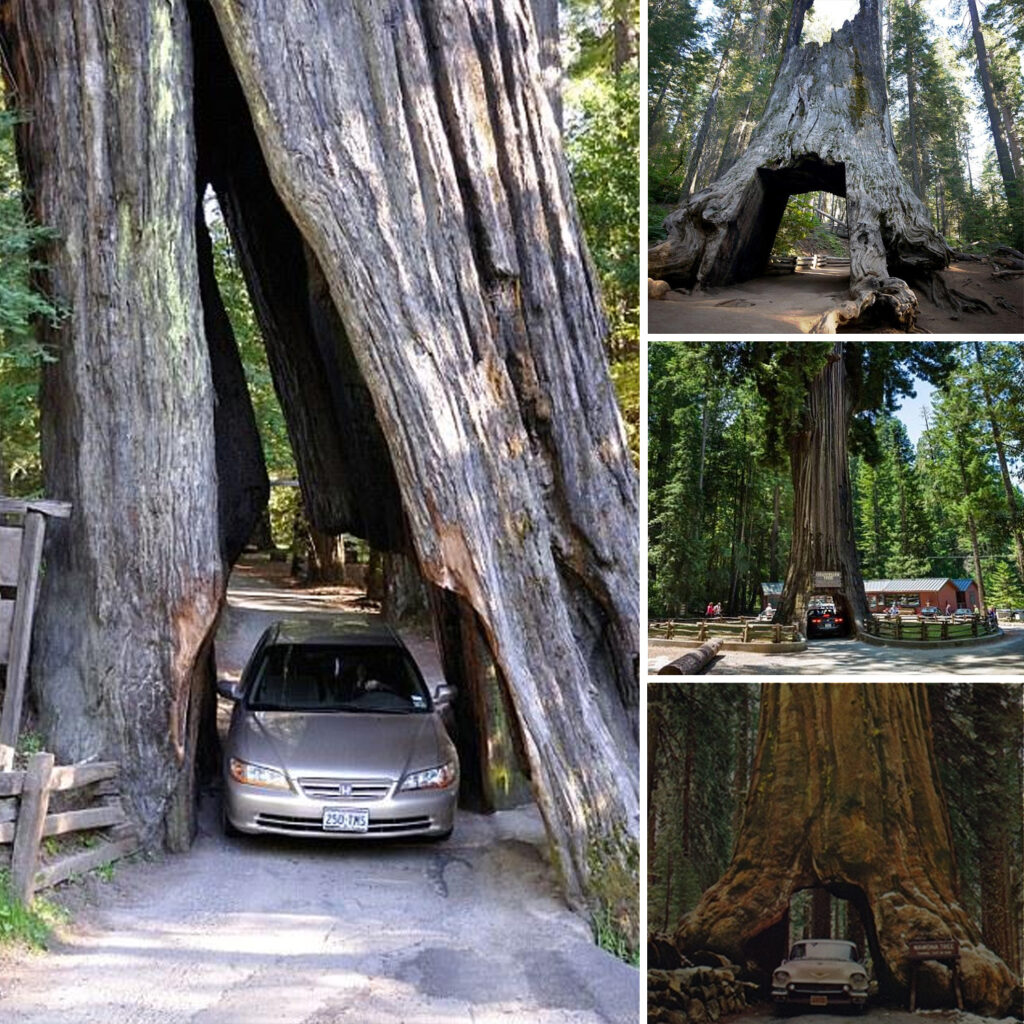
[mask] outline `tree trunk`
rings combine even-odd
[[[311,524],[309,530],[309,563],[307,578],[309,582],[324,583],[343,583],[345,578],[345,556],[343,536],[324,533]]]
[[[851,902],[864,922],[881,990],[890,997],[904,992],[907,984],[906,942],[913,938],[952,937],[959,941],[966,1004],[984,1014],[1001,1015],[1009,1006],[1016,982],[1005,964],[980,942],[976,929],[959,904],[951,833],[932,748],[930,717],[924,684],[785,684],[763,685],[758,747],[742,827],[729,868],[678,927],[675,943],[683,950],[713,949],[763,974],[772,971],[784,954],[790,897],[801,889],[820,887]]]
[[[225,589],[219,530],[213,382],[204,331],[195,237],[196,190],[188,22],[183,0],[133,6],[80,0],[72,3],[12,2],[0,10],[5,71],[29,118],[17,128],[18,152],[35,219],[55,230],[41,257],[48,267],[47,292],[72,314],[58,326],[41,322],[38,336],[58,357],[44,368],[41,395],[41,445],[47,493],[73,502],[75,516],[48,530],[45,572],[35,633],[33,682],[47,742],[62,762],[99,757],[120,761],[122,792],[147,839],[181,847],[191,839],[190,813],[174,795],[193,789],[194,680]]]
[[[539,48],[539,60],[545,89],[557,124],[560,130],[563,124],[562,83],[558,0],[530,0],[537,32]]]
[[[1024,530],[1022,530],[1020,512],[1017,505],[1016,491],[1011,479],[1000,425],[995,413],[991,391],[986,378],[986,370],[980,342],[973,342],[976,359],[981,375],[981,383],[989,422],[1000,468],[1008,514],[1010,530],[1013,538],[1018,571],[1022,581],[1024,581]]]
[[[993,88],[988,56],[979,18],[976,0],[968,0],[968,4],[982,90],[988,116],[990,129],[1004,188],[1015,230],[1019,233],[1021,229],[1020,211],[1018,205],[1018,194],[1019,182],[1017,182],[1011,157],[1003,130]],[[1020,244],[1019,238],[1016,244]]]
[[[896,275],[925,277],[948,264],[948,248],[931,226],[924,206],[901,176],[890,126],[882,57],[880,0],[862,0],[860,12],[825,44],[798,46],[807,0],[795,3],[782,64],[764,115],[749,148],[728,172],[683,204],[666,219],[667,239],[649,251],[649,276],[687,287],[711,287],[750,279],[764,271],[790,194],[822,189],[846,197],[851,255],[850,300],[822,317],[815,329],[826,333],[846,324],[893,324],[910,330],[917,315],[917,299],[904,279]]]
[[[913,188],[916,195],[923,200],[925,196],[922,180],[917,130],[916,84],[912,45],[908,44],[906,55],[907,66],[906,73],[909,139],[911,154]],[[913,3],[909,5],[913,10]]]
[[[602,346],[605,328],[550,105],[543,95],[534,21],[518,0],[478,0],[462,6],[347,0],[328,18],[320,6],[215,0],[212,6],[229,55],[219,63],[205,4],[122,5],[110,0],[75,0],[72,10],[18,0],[3,7],[7,59],[32,118],[19,132],[38,220],[54,227],[52,290],[74,313],[53,339],[62,358],[47,374],[43,413],[48,488],[76,504],[76,535],[58,537],[47,578],[36,676],[64,751],[123,756],[139,819],[156,830],[183,758],[187,695],[196,656],[212,625],[224,584],[218,546],[212,386],[199,309],[193,218],[196,184],[208,177],[218,194],[262,321],[279,325],[264,338],[296,449],[311,521],[322,530],[384,535],[381,548],[412,553],[425,579],[462,597],[475,612],[518,719],[534,788],[571,901],[608,911],[634,940],[637,921],[638,755],[638,515],[636,482]],[[196,174],[192,118],[193,44],[202,173]]]
[[[772,525],[770,535],[769,558],[769,577],[772,582],[778,579],[778,544],[781,521],[781,485],[776,481],[773,491],[773,508]]]
[[[709,131],[716,112],[722,77],[728,63],[729,48],[727,44],[722,54],[714,82],[689,159],[682,195],[683,201],[692,194],[696,188],[705,146]]]
[[[869,613],[854,537],[852,489],[850,484],[847,441],[853,408],[848,389],[843,343],[837,343],[829,361],[812,381],[808,394],[802,429],[791,437],[789,447],[794,493],[793,529],[789,565],[775,621],[805,623],[809,599],[816,594],[832,594],[860,631]],[[837,578],[825,580],[816,576],[822,573]]]

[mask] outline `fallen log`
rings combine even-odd
[[[722,639],[711,639],[699,647],[690,651],[660,668],[656,674],[660,675],[691,675],[699,673],[718,653],[723,643]]]

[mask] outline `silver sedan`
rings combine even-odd
[[[458,756],[442,721],[439,706],[452,698],[452,688],[440,685],[432,696],[405,645],[380,619],[346,614],[325,621],[281,620],[265,631],[238,683],[220,685],[220,693],[235,700],[224,755],[224,826],[227,833],[269,833],[327,838],[378,838],[386,836],[419,836],[443,839],[451,834],[459,783]]]

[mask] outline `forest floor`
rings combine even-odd
[[[901,676],[930,675],[940,671],[956,675],[994,675],[1019,677],[1024,669],[1024,624],[1012,623],[1003,625],[1005,635],[982,645],[947,648],[902,648],[876,645],[857,640],[831,639],[809,640],[806,651],[788,654],[768,655],[729,650],[723,652],[709,665],[704,674],[713,675],[733,674],[752,675],[790,674],[825,676],[897,673]],[[683,648],[661,644],[651,639],[648,650],[648,670],[654,671],[683,652]]]
[[[202,799],[199,834],[189,853],[120,863],[108,883],[94,877],[57,893],[72,915],[46,954],[0,949],[0,1020],[8,1024],[321,1024],[334,1022],[432,1024],[528,1021],[532,1024],[616,1024],[638,1020],[639,972],[593,945],[589,926],[566,907],[558,892],[541,818],[533,805],[488,816],[460,812],[448,843],[328,843],[265,837],[226,839],[219,826],[219,795],[208,791]],[[218,663],[225,677],[238,671],[267,623],[283,613],[352,607],[360,592],[338,587],[296,591],[281,574],[271,583],[262,578],[264,568],[243,567],[235,576],[217,642]],[[438,656],[426,636],[406,637],[431,686],[441,678]]]
[[[658,335],[808,333],[821,315],[846,300],[850,274],[846,268],[824,268],[815,270],[800,269],[795,274],[761,277],[736,285],[689,294],[673,290],[662,300],[648,301],[648,333]],[[957,315],[933,303],[918,289],[919,311],[917,326],[932,334],[1019,334],[1024,332],[1024,292],[1021,278],[993,279],[988,265],[970,262],[953,264],[943,275],[948,285],[971,297],[983,299],[995,310],[993,315],[982,313]],[[1000,299],[1015,309],[1016,313],[999,304]]]
[[[997,1020],[958,1010],[918,1010],[912,1013],[905,1010],[868,1004],[863,1013],[854,1015],[838,1010],[832,1013],[801,1011],[787,1018],[795,1024],[848,1024],[852,1019],[868,1024],[988,1024]],[[719,1024],[767,1024],[783,1019],[773,1015],[773,1007],[766,1004],[760,1004],[740,1013],[722,1017]],[[1003,1018],[1004,1024],[1015,1024],[1015,1017]]]

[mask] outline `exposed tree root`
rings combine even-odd
[[[949,309],[958,314],[986,313],[993,316],[995,312],[983,299],[967,295],[955,288],[951,288],[939,274],[928,274],[914,280],[915,287],[922,289],[933,304],[942,308]]]
[[[851,284],[851,299],[822,315],[812,329],[811,333],[835,333],[845,330],[862,330],[868,327],[893,329],[908,332],[914,332],[918,309],[917,297],[907,283],[899,278],[867,278],[855,285]]]

